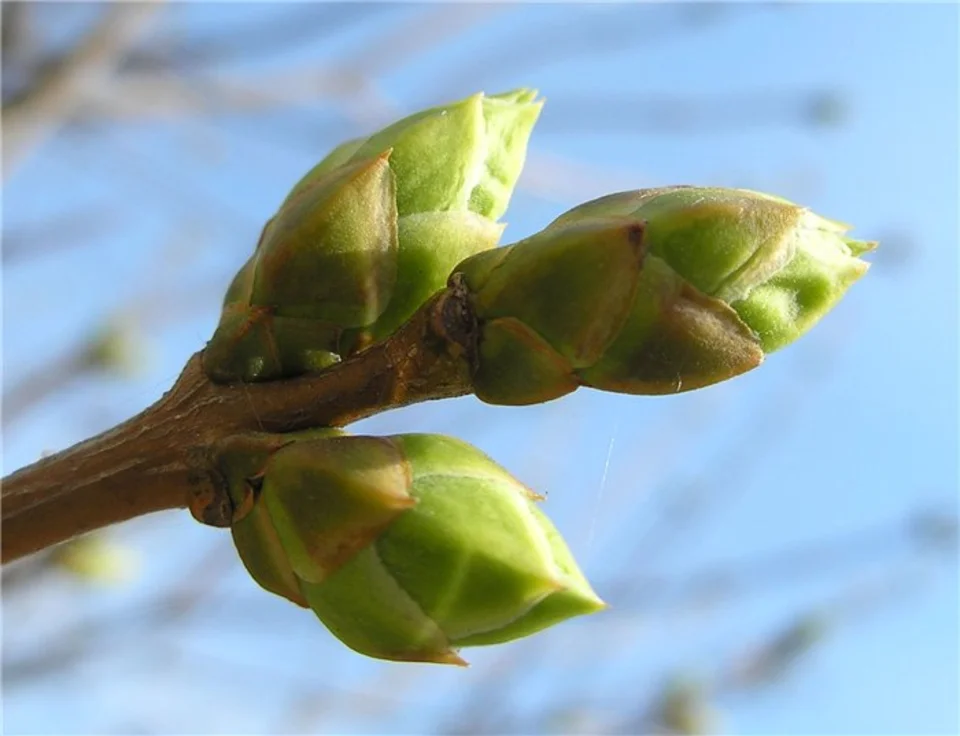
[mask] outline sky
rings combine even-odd
[[[309,614],[258,592],[232,559],[213,599],[184,625],[122,638],[63,673],[5,692],[4,729],[10,733],[213,733],[298,731],[289,715],[314,698],[322,733],[452,731],[462,707],[509,657],[520,664],[499,707],[520,716],[549,701],[574,702],[596,729],[656,687],[664,671],[710,672],[736,652],[732,644],[759,641],[799,611],[848,611],[797,671],[766,690],[722,699],[724,730],[740,733],[956,733],[958,729],[958,589],[955,565],[917,554],[891,555],[887,546],[869,555],[870,585],[851,594],[844,570],[782,585],[719,611],[646,614],[641,605],[647,579],[671,579],[774,551],[888,526],[919,508],[955,508],[958,488],[958,8],[950,5],[797,3],[786,6],[706,6],[701,27],[678,32],[666,7],[530,4],[489,9],[471,29],[375,75],[382,110],[404,112],[471,93],[534,85],[548,99],[531,145],[531,171],[509,208],[506,242],[531,234],[575,203],[618,189],[670,184],[741,186],[776,193],[855,226],[854,237],[882,240],[871,271],[812,333],[753,372],[721,386],[673,397],[627,397],[584,390],[549,404],[521,409],[485,406],[471,397],[392,412],[356,425],[356,432],[450,432],[478,446],[547,497],[546,507],[611,610],[589,621],[573,622],[502,650],[469,650],[469,671],[376,663],[346,652]],[[132,381],[84,377],[4,430],[4,473],[125,418],[158,398],[213,330],[221,290],[290,186],[337,141],[384,122],[373,107],[353,118],[324,115],[315,136],[303,135],[323,106],[298,110],[294,123],[264,116],[211,116],[185,132],[163,121],[114,130],[94,145],[78,130],[50,142],[3,189],[4,218],[10,228],[110,198],[123,226],[91,247],[47,254],[3,268],[4,385],[8,388],[83,338],[112,310],[173,280],[195,303],[181,320],[155,320],[147,345],[150,361]],[[140,577],[108,593],[60,581],[4,606],[4,646],[10,656],[54,636],[65,609],[74,617],[120,616],[185,575],[218,533],[170,512],[112,530],[142,558]],[[233,63],[217,73],[335,65],[419,8],[410,5],[369,20],[323,44],[298,44],[266,61]],[[267,6],[175,5],[176,22],[198,32],[263,16]],[[886,596],[884,605],[856,607],[907,557],[906,592]],[[670,101],[711,101],[711,122],[696,126]],[[796,102],[822,89],[821,116],[839,105],[835,124],[809,124],[811,109]],[[561,157],[581,167],[573,183],[552,178],[546,163]],[[664,524],[664,513],[694,500],[698,511],[681,524]],[[127,162],[136,159],[154,189],[131,187]],[[663,100],[677,117],[651,119],[641,102]],[[198,221],[185,238],[178,223]]]

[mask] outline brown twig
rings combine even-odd
[[[211,449],[218,440],[245,431],[286,432],[321,426],[341,426],[379,412],[418,402],[469,394],[475,328],[465,291],[455,286],[438,293],[389,339],[322,373],[269,383],[221,385],[210,382],[202,371],[200,353],[191,358],[173,388],[151,407],[121,425],[55,455],[42,459],[2,480],[3,562],[8,562],[85,532],[156,511],[188,506],[196,518],[215,526],[228,526],[232,512],[222,479],[215,467]]]

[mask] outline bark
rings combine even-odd
[[[197,519],[213,526],[228,526],[232,511],[224,483],[213,463],[211,446],[230,435],[250,431],[288,432],[323,426],[341,426],[376,413],[417,402],[470,394],[476,336],[475,321],[464,289],[456,285],[435,295],[394,336],[319,374],[266,383],[221,385],[210,382],[201,369],[201,353],[192,356],[173,388],[155,404],[119,426],[10,474],[2,483],[2,562],[8,562],[88,531],[159,510],[188,507]]]

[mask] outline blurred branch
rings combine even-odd
[[[18,261],[36,256],[59,252],[78,246],[85,240],[99,238],[113,226],[117,213],[113,209],[86,208],[81,210],[66,211],[50,216],[42,222],[32,222],[7,229],[3,234],[2,262],[5,267]]]
[[[362,3],[333,2],[314,5],[300,4],[277,10],[252,22],[232,25],[219,23],[216,33],[205,33],[165,40],[131,52],[121,65],[122,73],[176,69],[181,71],[206,65],[226,63],[235,60],[249,61],[254,57],[287,52],[292,48],[310,42],[317,42],[348,29],[359,22],[370,21],[372,13],[382,14],[394,11],[403,5],[392,3]]]
[[[691,479],[674,481],[657,489],[655,519],[645,533],[637,536],[637,542],[622,552],[648,564],[671,548],[683,542],[685,532],[705,515],[705,511],[722,498],[728,506],[732,497],[748,488],[747,480],[768,456],[766,449],[784,437],[790,426],[802,416],[802,410],[817,387],[836,367],[839,354],[845,344],[846,331],[835,329],[819,333],[820,344],[812,343],[807,353],[797,352],[794,367],[785,384],[757,402],[760,408],[751,412],[743,429],[729,432],[730,443]]]
[[[0,4],[0,18],[2,18],[2,27],[0,27],[0,56],[5,63],[22,52],[24,48],[31,45],[32,25],[29,15],[29,3],[20,1],[7,1]]]
[[[44,49],[44,40],[41,23],[35,2],[5,0],[0,7],[2,34],[0,41],[0,59],[2,59],[2,74],[0,78],[3,105],[23,94],[42,73],[45,66],[55,61]]]
[[[350,107],[354,117],[381,120],[391,112],[373,102],[373,80],[377,75],[393,70],[436,44],[451,40],[456,34],[473,25],[479,20],[503,9],[496,5],[453,4],[429,7],[398,27],[391,27],[377,38],[365,40],[361,51],[338,59],[335,68],[311,64],[306,68],[291,68],[259,77],[178,73],[176,69],[150,72],[129,72],[119,77],[95,99],[93,109],[98,115],[131,119],[189,115],[196,113],[221,113],[263,111],[279,106],[315,104],[320,101],[333,101]]]
[[[656,96],[639,93],[634,96],[626,90],[617,95],[566,96],[551,105],[551,115],[541,126],[544,133],[565,134],[576,132],[582,134],[608,135],[613,133],[634,134],[638,133],[676,135],[738,131],[781,124],[813,126],[837,125],[844,118],[845,106],[839,93],[829,90],[801,92],[762,90],[754,92],[729,93],[712,98],[706,97]]]
[[[122,321],[109,321],[87,340],[74,349],[33,370],[11,388],[4,390],[2,403],[3,411],[2,421],[4,428],[15,422],[36,405],[51,397],[82,376],[98,372],[132,373],[138,365],[138,348],[136,344],[136,335]]]
[[[863,579],[827,601],[798,614],[759,643],[749,646],[713,677],[713,690],[717,695],[770,686],[781,681],[792,672],[814,647],[822,644],[828,634],[835,634],[841,625],[859,621],[865,615],[889,603],[903,600],[905,593],[922,581],[917,569],[909,566],[894,570],[887,570],[879,577]]]
[[[185,75],[168,72],[143,72],[125,75],[91,97],[84,114],[94,119],[105,117],[130,121],[161,118],[179,120],[185,116],[258,112],[294,105],[313,105],[326,99],[337,101],[358,94],[366,85],[365,77],[346,68],[325,68],[320,65],[304,69],[292,69],[268,74],[239,76],[204,74]]]
[[[656,697],[648,715],[640,720],[641,725],[632,722],[629,727],[642,729],[642,733],[656,733],[679,734],[686,736],[716,733],[719,720],[718,712],[711,702],[711,696],[708,685],[694,678],[687,677],[669,679],[662,690]]]
[[[430,6],[424,6],[424,10],[406,23],[389,28],[377,38],[365,41],[361,52],[352,56],[347,55],[342,60],[343,67],[368,78],[373,78],[382,73],[393,71],[434,46],[453,41],[455,37],[481,20],[508,9],[513,9],[509,5],[494,3],[452,3]],[[472,72],[467,77],[474,76]]]
[[[674,679],[644,708],[617,724],[617,731],[629,733],[702,734],[712,732],[710,726],[717,723],[716,701],[723,697],[745,692],[753,692],[781,683],[801,666],[813,650],[826,642],[828,636],[835,636],[842,625],[857,621],[866,613],[902,599],[906,591],[916,586],[920,579],[915,568],[906,567],[893,571],[887,570],[880,578],[863,580],[848,587],[845,591],[821,604],[808,607],[759,640],[746,646],[727,663],[721,665],[712,673],[705,677]]]
[[[28,682],[52,672],[59,671],[103,648],[107,637],[122,637],[138,629],[148,630],[179,623],[216,593],[218,583],[235,558],[231,547],[222,538],[191,564],[191,574],[180,576],[180,582],[159,599],[125,609],[118,616],[92,617],[81,621],[46,644],[43,648],[3,663],[4,682],[15,685]],[[20,561],[4,570],[4,587],[24,581],[38,569],[33,560],[44,559],[46,567],[51,564],[55,548],[35,557]],[[17,579],[8,580],[8,572],[18,572]]]
[[[716,734],[720,721],[719,701],[728,696],[757,691],[781,683],[801,666],[814,649],[836,634],[843,625],[859,621],[864,614],[899,600],[921,580],[915,567],[906,566],[895,570],[885,570],[881,577],[859,581],[832,598],[791,615],[787,621],[737,651],[730,659],[702,674],[665,677],[662,685],[650,696],[645,696],[628,669],[622,691],[612,695],[618,702],[627,698],[626,713],[622,713],[600,698],[580,694],[581,683],[574,682],[575,691],[567,698],[556,696],[550,700],[555,710],[540,710],[526,717],[510,712],[495,723],[485,719],[487,711],[477,702],[478,726],[466,718],[467,728],[458,729],[457,733],[532,733],[544,730],[539,726],[545,719],[556,720],[579,715],[588,722],[589,728],[581,733],[661,734]],[[500,680],[502,690],[486,691],[484,702],[493,710],[505,700],[504,691],[509,691],[509,681]],[[639,707],[631,704],[640,700]]]
[[[7,2],[0,4],[0,33],[0,57],[4,71],[3,88],[4,99],[8,93],[8,87],[14,87],[32,72],[36,58],[34,51],[36,44],[36,38],[30,3],[26,2]],[[11,85],[10,76],[16,77]]]
[[[6,427],[17,421],[32,408],[64,388],[80,374],[85,372],[89,366],[86,359],[86,347],[82,345],[79,349],[63,354],[54,360],[46,362],[44,366],[33,370],[17,383],[4,391],[2,400],[3,412],[2,418],[3,426]]]
[[[616,610],[631,615],[649,608],[675,612],[682,608],[729,599],[736,594],[743,595],[752,591],[765,593],[784,585],[793,585],[813,577],[836,574],[850,567],[867,567],[875,564],[905,543],[911,552],[924,553],[932,550],[949,554],[955,551],[957,543],[957,518],[955,514],[929,509],[920,509],[912,512],[893,523],[860,529],[825,540],[819,540],[792,546],[743,559],[719,564],[680,579],[670,578],[632,577],[613,582],[611,587],[616,593]]]
[[[647,48],[729,20],[749,12],[772,8],[772,4],[675,3],[658,5],[630,4],[579,6],[579,13],[572,20],[568,14],[551,22],[539,22],[534,32],[529,23],[515,23],[512,29],[499,37],[496,54],[484,60],[483,71],[485,77],[528,75],[549,64],[575,61],[579,56],[617,53],[639,47]],[[477,66],[472,57],[469,63],[443,68],[442,76],[431,84],[431,88],[442,89],[445,95],[461,94],[462,80],[475,78]]]
[[[91,91],[105,84],[126,51],[146,30],[159,6],[155,3],[110,3],[93,29],[68,53],[41,73],[34,83],[21,94],[3,105],[4,130],[3,177],[7,178],[18,164],[28,156],[33,149],[58,132],[59,128],[77,111]]]

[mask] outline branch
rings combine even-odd
[[[31,149],[56,132],[84,101],[89,91],[98,87],[110,75],[125,52],[146,29],[149,21],[159,6],[155,3],[129,4],[118,3],[111,6],[88,36],[79,43],[76,48],[46,71],[35,84],[16,100],[4,105],[4,136],[3,175],[5,179]]]
[[[708,96],[647,95],[642,99],[631,99],[605,94],[567,96],[561,103],[554,103],[552,125],[543,125],[543,130],[552,134],[567,134],[585,131],[599,135],[625,134],[674,135],[738,132],[752,128],[783,125],[825,126],[838,124],[844,116],[844,100],[838,91],[827,89],[773,91],[761,90]]]
[[[210,382],[202,371],[200,352],[191,358],[173,388],[155,404],[128,421],[89,440],[23,468],[2,480],[2,558],[5,563],[94,529],[156,511],[188,507],[197,519],[215,526],[228,526],[232,512],[224,483],[214,465],[211,447],[226,436],[248,431],[287,432],[321,426],[341,426],[379,412],[427,400],[460,396],[471,392],[470,373],[476,336],[474,317],[462,287],[452,287],[435,295],[391,338],[322,373],[287,380],[255,384],[218,385]]]
[[[40,366],[36,366],[2,395],[3,416],[0,425],[4,429],[18,420],[38,404],[54,396],[78,378],[98,374],[130,375],[136,371],[139,363],[137,337],[125,326],[119,316],[106,323],[82,343]],[[118,315],[130,314],[132,309],[118,311]]]
[[[2,424],[5,429],[20,419],[34,407],[55,394],[80,376],[85,374],[91,366],[86,359],[86,345],[82,345],[34,369],[12,387],[3,392],[2,400],[3,408]]]
[[[287,52],[308,43],[316,44],[371,19],[376,14],[391,12],[402,6],[398,4],[380,4],[376,5],[333,3],[312,5],[302,4],[290,11],[286,9],[239,23],[221,22],[214,33],[192,33],[186,38],[167,39],[140,49],[133,50],[123,64],[123,70],[192,69],[205,66],[226,64],[238,61],[248,63],[253,58]]]
[[[78,208],[60,212],[46,218],[41,222],[35,221],[7,228],[2,234],[3,239],[2,266],[9,266],[16,262],[39,256],[62,252],[81,245],[86,241],[100,237],[115,225],[116,214],[108,209],[84,205]]]

